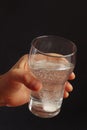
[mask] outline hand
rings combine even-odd
[[[26,103],[29,102],[30,94],[30,90],[33,90],[38,91],[42,86],[42,85],[34,76],[30,71],[28,64],[28,55],[24,55],[8,72],[0,76],[0,106],[18,106]]]
[[[21,57],[19,61],[6,73],[0,76],[0,106],[17,106],[22,105],[28,102],[29,102],[30,94],[30,92],[31,90],[38,91],[42,88],[42,85],[39,80],[34,77],[35,76],[31,73],[28,63],[28,55],[23,55],[25,56]],[[65,85],[64,99],[65,97],[66,99],[69,95],[69,91],[70,93],[73,89],[72,85],[68,82]],[[68,79],[73,80],[75,78],[75,74],[73,72]]]

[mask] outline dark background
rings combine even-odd
[[[57,35],[62,36],[71,40],[76,43],[78,51],[77,54],[77,62],[75,70],[74,70],[76,74],[76,79],[72,82],[74,89],[75,90],[71,93],[69,98],[64,100],[63,104],[62,109],[59,115],[51,119],[41,119],[32,115],[29,111],[28,108],[28,104],[19,107],[13,108],[4,107],[0,107],[0,130],[37,130],[35,129],[42,130],[48,130],[46,129],[55,130],[59,130],[57,129],[63,130],[67,129],[68,130],[87,130],[87,125],[86,121],[87,113],[87,96],[86,98],[87,92],[87,78],[86,76],[87,70],[87,24],[86,3],[70,1],[70,2],[49,1],[49,0],[45,1],[41,1],[17,0],[13,1],[9,0],[3,0],[0,4],[0,72],[1,74],[7,72],[18,60],[21,56],[27,53],[29,53],[30,45],[33,38],[40,35]]]

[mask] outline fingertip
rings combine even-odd
[[[73,86],[68,82],[66,82],[65,85],[65,90],[69,92],[72,92],[73,90]]]
[[[36,80],[32,80],[34,81],[30,83],[28,87],[32,90],[34,91],[38,91],[42,88],[42,84],[39,80],[35,79]]]
[[[68,98],[69,96],[69,94],[66,90],[64,93],[64,98]]]
[[[71,80],[75,79],[76,76],[74,72],[72,72],[69,77],[69,80]]]

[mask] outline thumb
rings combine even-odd
[[[20,69],[14,69],[10,71],[10,75],[11,79],[17,82],[23,83],[25,86],[32,90],[38,91],[39,90],[42,88],[42,85],[40,81],[29,71],[24,70]]]

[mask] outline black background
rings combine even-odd
[[[87,109],[87,99],[86,95],[87,87],[87,79],[86,75],[87,71],[87,56],[87,20],[86,7],[86,3],[78,2],[77,3],[72,1],[65,3],[67,2],[61,1],[62,2],[56,1],[37,1],[19,0],[15,1],[7,0],[9,1],[3,0],[0,4],[0,72],[1,74],[7,72],[18,60],[21,56],[27,53],[29,53],[30,46],[32,39],[36,37],[36,36],[45,35],[57,35],[62,36],[71,40],[76,43],[78,51],[77,54],[77,62],[75,70],[74,70],[76,74],[76,79],[72,82],[74,89],[75,90],[71,93],[69,98],[64,100],[62,107],[62,109],[59,115],[51,119],[42,119],[34,116],[29,112],[28,108],[28,104],[26,104],[22,106],[14,108],[2,107],[0,109],[0,130],[37,130],[35,129],[42,130],[48,130],[46,129],[55,130],[59,130],[57,129],[63,130],[67,129],[68,130],[85,130],[87,129],[87,125],[86,121],[87,113],[86,109]]]

